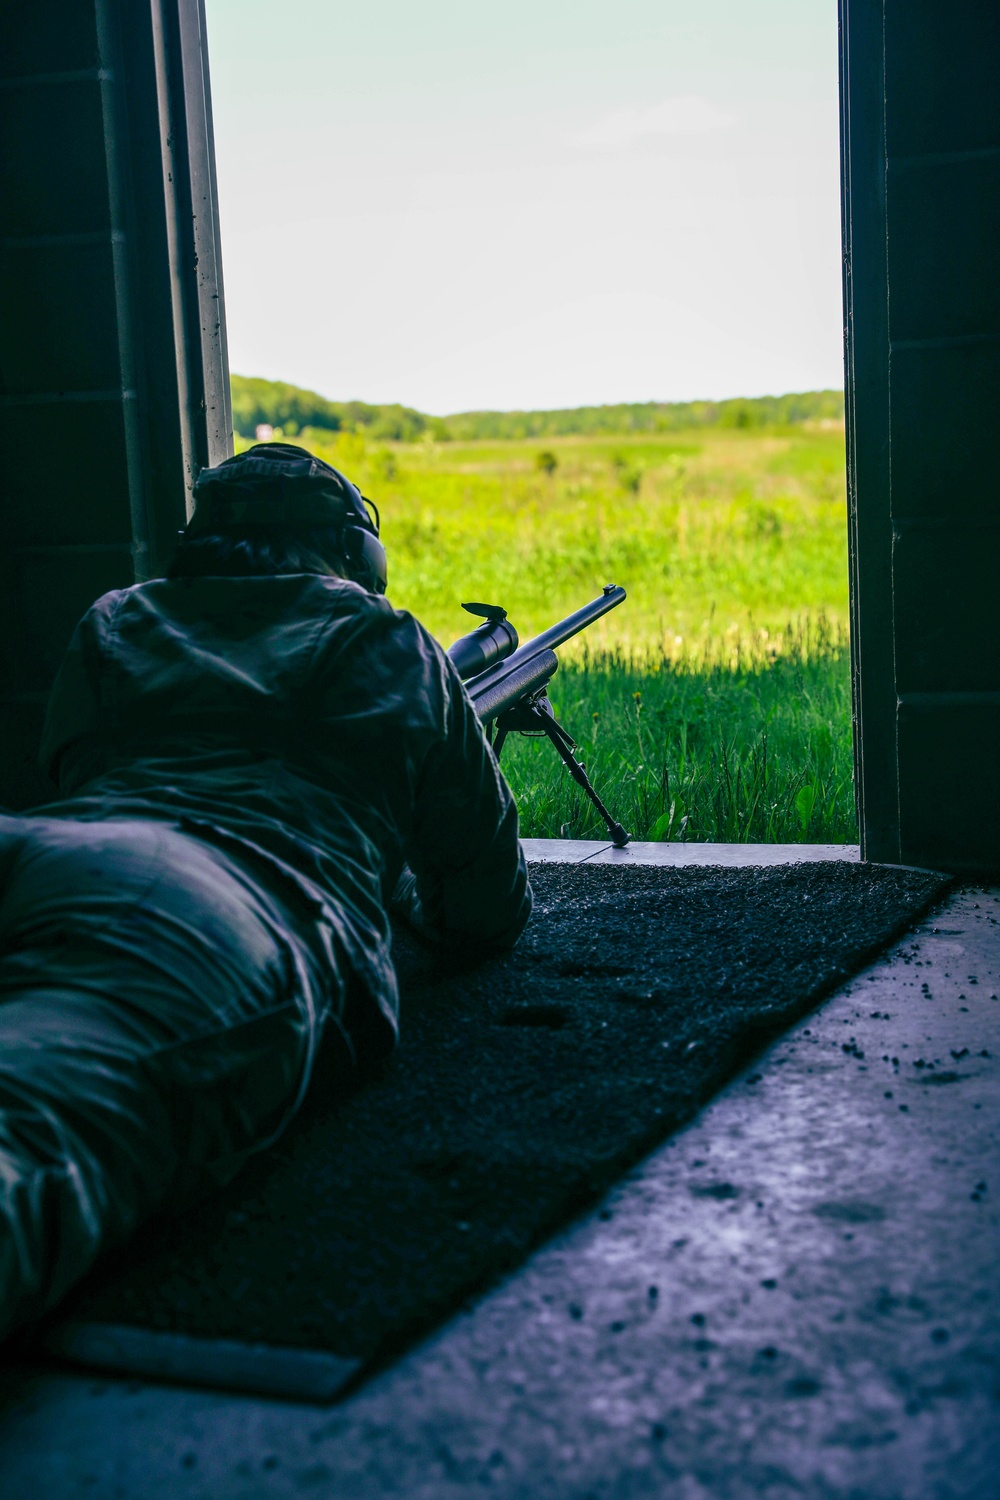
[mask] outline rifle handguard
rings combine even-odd
[[[558,667],[558,659],[553,651],[547,650],[538,653],[522,665],[515,668],[499,681],[485,684],[477,695],[474,682],[469,688],[470,696],[481,722],[485,725],[493,721],[526,695],[543,687],[552,678]]]

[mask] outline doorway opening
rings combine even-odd
[[[291,0],[276,31],[270,7],[208,0],[236,445],[277,438],[303,444],[353,477],[381,505],[393,598],[448,644],[468,627],[461,600],[496,600],[528,638],[617,582],[630,598],[567,649],[549,695],[617,814],[639,840],[855,843],[844,440],[836,7],[767,0],[749,18],[734,0],[712,0],[698,11],[660,0],[489,8],[379,0],[359,13]],[[599,837],[600,819],[554,758],[515,738],[503,752],[527,837]]]

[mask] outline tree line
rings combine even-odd
[[[337,402],[290,384],[234,374],[231,379],[234,428],[244,438],[253,438],[261,425],[281,430],[282,435],[295,438],[304,428],[355,431],[377,441],[413,442],[425,438],[441,441],[507,440],[558,437],[664,433],[698,427],[744,428],[795,425],[808,421],[844,419],[844,393],[832,390],[717,401],[627,403],[542,411],[472,411],[444,417],[430,416],[400,404],[377,405],[358,401]]]

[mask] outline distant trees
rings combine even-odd
[[[535,456],[535,467],[548,478],[552,477],[558,466],[558,459],[554,452],[548,449],[542,449]]]
[[[281,382],[236,375],[232,376],[234,427],[243,437],[252,438],[258,426],[280,428],[283,436],[294,436],[304,428],[357,431],[376,441],[472,441],[636,434],[657,434],[699,427],[748,428],[795,425],[808,421],[843,421],[844,404],[842,391],[830,390],[709,402],[619,404],[546,411],[468,412],[436,418],[399,404],[375,405],[355,400],[335,402],[314,392]],[[539,471],[551,476],[559,462],[551,449],[542,449],[535,459]]]
[[[333,404],[318,394],[285,383],[257,378],[233,375],[231,383],[234,429],[245,437],[253,437],[258,426],[281,427],[283,435],[295,436],[305,425],[335,431],[344,425]]]
[[[759,427],[767,425],[790,425],[819,420],[843,421],[844,411],[843,393],[837,389],[775,396],[677,403],[633,403],[545,411],[467,412],[442,418],[450,437],[455,441],[520,439],[633,434],[658,434],[699,427]]]
[[[358,401],[333,402],[314,392],[281,382],[233,374],[231,381],[234,429],[244,438],[253,438],[259,425],[280,429],[282,436],[293,437],[306,427],[330,431],[362,431],[374,441],[415,441],[426,434],[439,440],[448,439],[442,421],[398,404],[374,405]]]

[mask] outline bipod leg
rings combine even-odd
[[[532,716],[553,745],[575,781],[587,795],[605,823],[615,848],[623,848],[630,842],[630,836],[619,822],[615,820],[592,785],[583,764],[574,756],[575,742],[555,719],[550,708],[538,706],[531,708]]]

